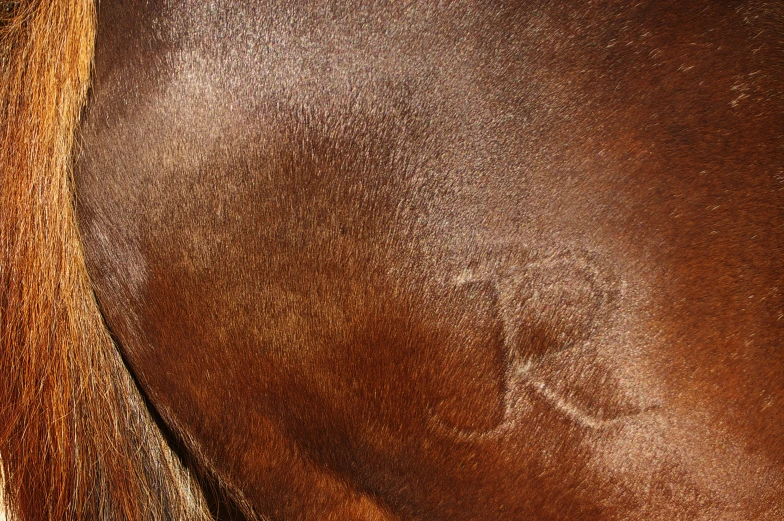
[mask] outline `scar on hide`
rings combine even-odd
[[[566,250],[547,255],[527,255],[522,262],[512,262],[509,257],[493,264],[466,269],[450,281],[457,292],[472,291],[483,287],[486,305],[480,312],[491,313],[491,322],[498,323],[498,343],[503,352],[502,382],[495,385],[501,405],[501,412],[492,426],[484,419],[469,425],[464,421],[456,422],[435,410],[431,420],[436,429],[462,438],[491,437],[513,429],[530,406],[531,396],[535,396],[575,422],[593,429],[606,427],[621,418],[641,411],[625,411],[609,415],[590,410],[552,389],[534,376],[532,370],[544,360],[559,352],[580,347],[603,325],[608,323],[617,307],[620,293],[618,279],[589,253]],[[474,379],[482,379],[494,373],[487,371],[480,375],[482,364],[476,364]],[[493,345],[487,344],[486,349],[493,349]]]

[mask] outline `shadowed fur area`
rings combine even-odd
[[[189,473],[167,445],[112,342],[99,313],[87,276],[73,209],[70,167],[74,132],[86,97],[95,33],[95,8],[91,0],[0,1],[0,222],[0,452],[5,483],[4,497],[13,521],[114,520],[157,520],[208,519],[206,509]]]

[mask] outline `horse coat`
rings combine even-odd
[[[784,7],[778,2],[533,2],[297,3],[104,0],[95,25],[90,1],[4,3],[2,199],[0,445],[11,512],[18,519],[209,519],[216,516],[280,520],[536,520],[780,519],[784,514],[784,315],[781,290],[784,256]]]

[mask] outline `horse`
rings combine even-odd
[[[764,0],[648,0],[441,2],[106,0],[3,0],[0,4],[0,453],[8,513],[12,520],[338,520],[342,521],[541,520],[778,520],[784,513],[784,3]]]

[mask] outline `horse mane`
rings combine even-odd
[[[71,158],[75,132],[87,94],[96,27],[94,0],[0,0],[0,321],[0,454],[4,479],[3,492],[12,520],[124,520],[210,519],[205,502],[191,472],[175,455],[155,422],[104,325],[88,277],[74,213],[71,180]]]

